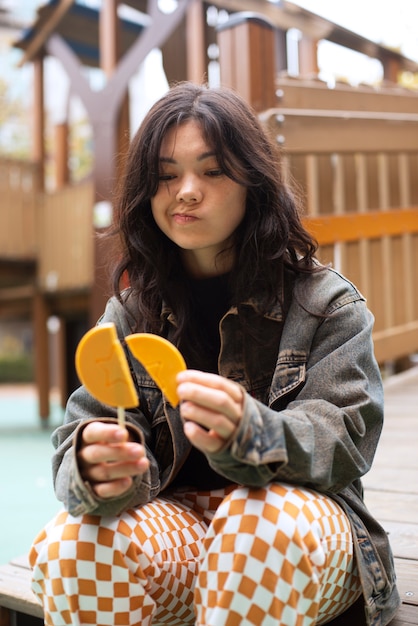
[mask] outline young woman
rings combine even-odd
[[[113,409],[99,403],[82,387],[69,399],[65,422],[52,436],[56,451],[53,461],[56,494],[66,507],[37,537],[32,550],[33,588],[44,606],[46,624],[146,625],[155,624],[214,626],[304,626],[327,623],[356,604],[363,607],[355,624],[388,624],[398,604],[391,553],[386,534],[369,513],[362,499],[361,476],[369,471],[382,427],[383,393],[371,337],[373,319],[360,292],[344,277],[315,261],[316,244],[300,223],[298,202],[281,177],[279,156],[248,107],[234,92],[185,83],[172,88],[148,113],[132,143],[117,204],[116,223],[121,253],[114,271],[114,293],[100,322],[115,322],[120,339],[136,331],[161,334],[179,347],[189,368],[178,376],[179,408],[172,408],[138,361],[126,350],[140,402],[139,408],[127,412],[128,430],[118,427]],[[126,277],[130,287],[120,291]]]

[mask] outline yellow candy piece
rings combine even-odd
[[[114,323],[105,323],[93,328],[84,335],[77,348],[75,360],[76,370],[81,382],[92,395],[99,401],[114,407],[127,408],[138,406],[139,401],[123,348],[118,339]]]
[[[173,407],[177,406],[179,402],[177,391],[176,375],[181,371],[186,370],[186,364],[179,350],[169,341],[157,335],[146,333],[137,333],[127,336],[125,339],[128,346],[135,358],[140,361],[147,371],[164,394]]]

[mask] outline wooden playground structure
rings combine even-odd
[[[201,82],[207,77],[209,44],[217,44],[221,83],[237,89],[253,106],[268,130],[283,149],[283,166],[288,176],[300,186],[306,199],[306,223],[318,239],[320,260],[331,263],[355,282],[366,297],[376,319],[374,336],[377,358],[382,367],[396,366],[418,350],[418,94],[397,84],[399,70],[418,71],[418,67],[409,60],[310,13],[287,3],[276,5],[264,0],[220,0],[208,3],[201,0],[180,0],[172,15],[161,14],[154,0],[131,0],[127,3],[151,19],[148,26],[132,26],[118,19],[117,0],[106,2],[100,12],[84,12],[71,0],[62,0],[42,6],[32,29],[15,44],[23,50],[22,62],[34,65],[33,161],[27,163],[2,158],[0,170],[2,205],[0,216],[0,317],[23,317],[33,320],[35,343],[35,365],[41,417],[48,418],[50,385],[47,319],[53,314],[60,319],[58,375],[63,404],[77,383],[73,365],[75,345],[85,330],[100,316],[107,294],[104,270],[105,252],[98,246],[93,216],[97,201],[110,201],[118,169],[116,155],[124,152],[127,144],[129,100],[127,93],[129,80],[151,48],[160,46],[168,82],[185,79]],[[90,177],[81,183],[72,183],[68,164],[68,123],[57,124],[54,140],[55,190],[45,190],[45,134],[43,88],[45,56],[56,56],[70,78],[72,92],[82,100],[92,123],[96,158]],[[378,87],[336,84],[332,89],[318,79],[316,48],[322,37],[379,58],[384,68],[384,84]],[[285,42],[288,28],[299,28],[302,34],[299,44],[299,74],[296,78],[288,73]],[[82,75],[82,64],[100,64],[108,80],[102,92],[92,92]],[[209,6],[230,15],[219,27],[209,26],[205,17]],[[95,61],[85,55],[77,56],[77,50],[95,49]],[[69,40],[75,31],[80,41]]]

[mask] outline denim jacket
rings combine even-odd
[[[331,268],[298,278],[285,319],[280,305],[276,304],[268,311],[260,312],[257,299],[251,300],[229,310],[220,322],[221,345],[218,373],[241,384],[246,392],[243,418],[230,445],[209,457],[210,466],[233,482],[255,487],[278,481],[301,485],[327,494],[340,504],[350,519],[365,605],[365,625],[383,626],[391,620],[399,603],[391,552],[386,533],[370,514],[364,504],[361,477],[370,469],[383,424],[383,392],[379,370],[373,354],[372,334],[373,320],[363,297],[349,281]],[[53,441],[56,451],[53,460],[53,472],[57,496],[74,516],[83,514],[114,515],[125,509],[148,502],[167,487],[184,462],[190,450],[178,409],[171,407],[142,366],[126,351],[140,400],[140,407],[127,411],[128,426],[146,446],[151,466],[145,476],[136,478],[130,490],[121,497],[110,500],[99,499],[81,478],[75,458],[80,430],[90,418],[115,418],[115,410],[94,400],[82,386],[69,399],[64,425],[55,430]],[[115,298],[109,300],[101,322],[114,322],[120,339],[133,332],[129,321],[134,311],[134,304],[129,294],[124,294],[124,305]],[[168,340],[173,335],[173,314],[166,307],[163,311]],[[242,322],[244,318],[255,332],[245,332]]]

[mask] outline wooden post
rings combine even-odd
[[[67,322],[65,318],[60,317],[60,325],[56,335],[57,363],[58,374],[57,379],[61,407],[65,408],[69,395],[69,388],[68,379],[69,375],[67,363],[67,353],[71,350],[70,354],[73,354],[74,346],[67,346],[67,339],[66,326]],[[75,366],[72,362],[72,370]]]
[[[47,322],[48,315],[44,295],[37,289],[32,301],[32,325],[34,336],[34,353],[35,375],[38,397],[39,414],[42,420],[47,420],[50,412],[49,395],[50,388],[49,371],[49,352]],[[44,140],[45,128],[44,113],[45,109],[44,98],[44,74],[43,57],[39,56],[33,61],[34,77],[33,100],[33,157],[38,166],[38,175],[35,192],[43,191],[45,187],[45,144]]]
[[[56,188],[60,189],[69,183],[68,150],[68,137],[69,127],[68,122],[63,122],[55,125],[55,176]],[[67,350],[74,350],[73,346],[66,346],[65,339],[65,329],[66,321],[64,317],[60,317],[60,327],[56,339],[52,344],[55,349],[55,356],[57,360],[55,364],[57,371],[57,383],[59,391],[61,405],[64,409],[68,396],[68,383],[67,379],[68,375],[66,360],[66,356]]]
[[[275,61],[275,33],[273,25],[262,16],[254,13],[245,12],[234,14],[226,23],[218,27],[218,38],[221,84],[233,88],[258,112],[276,106],[275,85],[276,72]]]
[[[49,314],[45,296],[39,291],[34,294],[33,305],[34,335],[35,351],[34,355],[35,363],[35,376],[39,397],[39,412],[41,419],[46,420],[49,416],[50,411],[49,394],[50,389],[49,368],[49,347],[47,321]]]
[[[384,78],[385,81],[396,84],[399,82],[399,75],[402,69],[400,61],[389,56],[385,58],[380,58],[383,66]]]
[[[107,79],[111,79],[117,68],[120,57],[120,26],[117,9],[120,0],[104,0],[100,14],[99,30],[100,48],[100,65],[105,74]],[[126,93],[118,113],[117,128],[113,129],[116,134],[115,142],[116,140],[117,152],[116,157],[121,154],[125,153],[129,144],[129,101],[128,86],[126,87]],[[106,197],[100,199],[109,199],[115,181],[113,179],[108,182],[109,188]],[[119,170],[116,167],[115,176],[116,178]]]
[[[202,0],[192,0],[189,5],[186,12],[186,34],[187,56],[187,79],[196,83],[201,83],[207,81],[207,65],[205,45],[205,14]]]
[[[68,152],[68,122],[63,122],[55,125],[55,176],[56,188],[59,189],[65,186],[69,181]]]
[[[304,76],[315,77],[319,74],[318,59],[318,54],[317,50],[318,44],[317,40],[304,34],[303,34],[299,42],[298,48],[299,64],[299,74],[302,78]]]
[[[287,31],[283,29],[277,28],[276,31],[276,71],[279,72],[288,70],[287,40]]]
[[[118,170],[117,157],[120,153],[121,147],[126,150],[126,145],[129,134],[128,120],[129,116],[128,102],[125,98],[114,119],[106,118],[97,128],[97,132],[101,133],[104,138],[107,134],[109,140],[107,144],[108,152],[101,154],[97,147],[100,143],[100,139],[96,137],[97,141],[95,158],[96,162],[94,173],[96,202],[106,201],[110,202],[113,188],[117,179]],[[100,65],[109,81],[112,77],[118,65],[119,53],[119,22],[117,11],[119,0],[104,0],[101,6],[99,22],[99,41]],[[102,313],[108,296],[107,254],[109,250],[103,247],[95,236],[94,269],[95,274],[91,292],[90,315],[90,326],[94,325]],[[97,228],[96,232],[100,232],[101,228]]]
[[[37,190],[43,190],[45,185],[44,180],[45,155],[44,134],[45,129],[44,116],[45,107],[44,106],[44,70],[42,57],[37,57],[33,63],[34,74],[33,93],[33,146],[32,151],[34,161],[39,165],[39,178],[37,182]]]
[[[13,620],[14,615],[12,615],[12,610],[5,607],[0,607],[0,626],[12,626],[14,619]]]
[[[116,66],[119,55],[119,45],[118,22],[117,8],[120,0],[103,0],[100,12],[99,24],[100,66],[108,78],[112,75]]]

